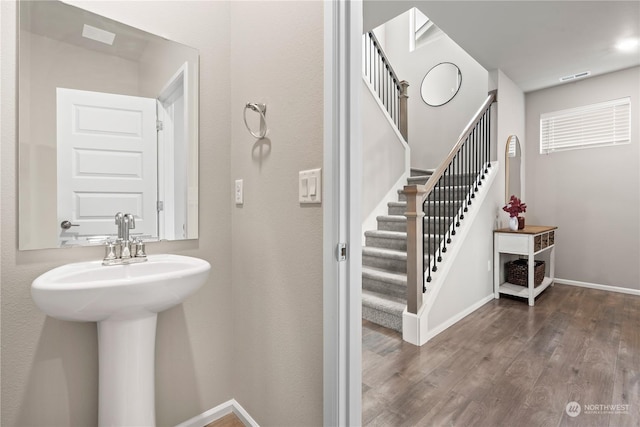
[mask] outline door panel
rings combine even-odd
[[[58,198],[58,223],[67,220],[79,225],[66,231],[61,229],[60,240],[78,239],[93,235],[116,235],[114,216],[116,212],[132,213],[136,219],[136,228],[130,233],[157,236],[157,152],[156,103],[155,99],[57,88]]]

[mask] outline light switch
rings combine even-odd
[[[299,202],[305,204],[321,203],[321,168],[309,170],[299,172]]]
[[[316,185],[317,179],[315,176],[311,176],[309,179],[309,196],[316,196]]]

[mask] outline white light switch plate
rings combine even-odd
[[[321,168],[299,172],[299,202],[302,204],[314,204],[321,203],[322,193],[322,179]]]
[[[236,205],[242,205],[243,203],[243,181],[244,180],[240,179],[235,181],[235,201]]]

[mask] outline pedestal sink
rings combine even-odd
[[[62,320],[98,322],[99,358],[99,426],[155,426],[154,375],[155,341],[157,313],[179,304],[203,285],[209,274],[211,264],[201,259],[176,255],[148,255],[148,262],[111,266],[103,266],[101,261],[68,264],[51,270],[38,277],[32,284],[31,292],[36,305],[49,316]]]

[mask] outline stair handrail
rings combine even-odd
[[[430,177],[428,181],[424,185],[424,195],[423,202],[438,182],[453,159],[460,151],[463,145],[481,119],[484,113],[493,103],[497,101],[497,90],[493,90],[488,93],[487,98],[463,131],[457,142],[445,159]]]
[[[408,90],[409,83],[404,80],[400,80],[394,70],[378,39],[371,30],[362,37],[365,41],[363,48],[364,73],[398,130],[405,140],[408,141]],[[381,77],[380,63],[386,71],[385,75]],[[373,60],[375,55],[378,60]],[[379,75],[377,80],[374,75]]]
[[[471,178],[471,173],[481,173],[482,180],[490,165],[490,109],[492,104],[497,101],[497,90],[490,92],[482,105],[461,134],[457,142],[448,155],[430,177],[424,185],[408,185],[404,187],[403,192],[406,196],[407,208],[405,215],[407,219],[407,312],[413,314],[417,314],[422,305],[423,295],[426,290],[425,285],[425,273],[428,274],[427,282],[431,281],[431,271],[437,271],[436,263],[442,261],[441,256],[446,250],[446,244],[451,243],[451,236],[455,234],[455,228],[460,226],[460,220],[464,219],[464,214],[467,210],[467,205],[471,205],[471,199],[481,183],[481,179]],[[433,266],[431,260],[431,247],[428,247],[428,260],[425,260],[424,247],[424,228],[425,204],[433,193],[437,185],[445,178],[451,176],[456,176],[455,172],[463,172],[468,171],[469,179],[463,184],[471,189],[469,199],[464,200],[453,220],[453,230],[447,229],[443,230],[440,223],[440,231],[444,231],[444,236],[441,242],[433,243],[434,255]],[[465,151],[461,169],[460,164],[454,165],[452,174],[452,165],[455,159],[459,160],[458,154],[465,148],[468,140],[481,146],[483,160],[477,157],[471,160],[472,155],[470,150]],[[485,138],[475,137],[479,125],[482,125]],[[440,201],[437,207],[438,214],[447,213]],[[429,222],[428,239],[430,246],[432,237]],[[479,167],[480,171],[470,169]],[[436,258],[436,250],[440,252]],[[437,220],[441,222],[440,215]]]

